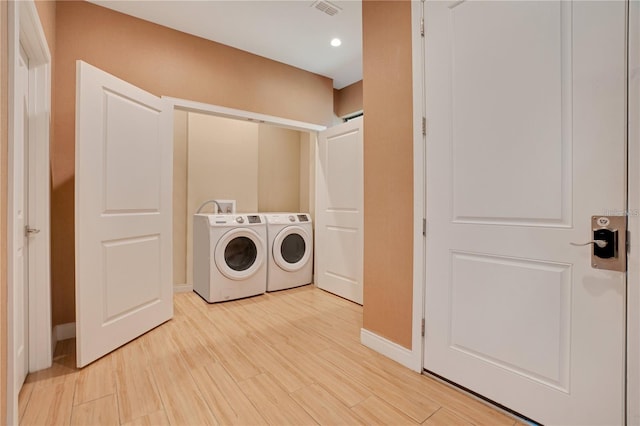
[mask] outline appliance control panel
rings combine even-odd
[[[311,220],[308,214],[302,213],[282,213],[278,214],[267,214],[267,222],[273,224],[285,224],[306,223],[310,223]]]
[[[247,218],[247,222],[251,224],[257,224],[262,223],[261,218],[260,216],[256,215],[248,215]]]
[[[242,225],[248,224],[253,225],[257,225],[265,223],[265,220],[263,216],[258,214],[238,215],[234,214],[208,214],[207,216],[211,226],[218,225],[231,225],[235,224]]]

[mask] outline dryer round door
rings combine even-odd
[[[240,280],[245,279],[254,275],[264,262],[265,255],[264,246],[264,241],[257,233],[250,229],[233,229],[222,236],[216,245],[214,257],[216,266],[220,272],[228,278],[236,280]]]
[[[273,244],[273,257],[275,262],[278,266],[286,271],[291,272],[298,271],[306,265],[310,257],[311,247],[311,236],[302,228],[298,226],[289,226],[280,231],[275,238]]]

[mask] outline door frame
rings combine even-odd
[[[627,374],[626,416],[628,425],[640,425],[640,259],[637,255],[640,250],[640,2],[628,1],[628,7],[628,95],[628,138],[627,142],[628,168],[627,198],[628,228],[630,236],[630,249],[634,256],[629,256],[627,279]],[[424,38],[421,34],[424,14],[424,0],[412,0],[412,49],[414,132],[414,243],[413,247],[414,257],[412,348],[410,361],[402,364],[414,370],[423,371],[424,348],[424,338],[422,334],[422,323],[425,313],[425,245],[426,241],[422,230],[429,231],[426,219],[426,135],[429,127],[425,117],[426,105],[424,82],[425,65],[424,48]],[[422,123],[424,119],[425,131],[423,135]]]
[[[413,142],[414,192],[413,219],[414,229],[413,252],[414,256],[413,263],[412,344],[410,356],[410,364],[406,366],[417,372],[423,372],[424,348],[425,290],[426,286],[425,277],[426,264],[425,260],[426,246],[426,234],[428,230],[428,224],[426,220],[426,139],[428,128],[425,117],[426,101],[424,82],[425,68],[424,45],[424,0],[417,1],[413,0],[411,4],[412,50],[413,98]]]
[[[637,255],[640,251],[640,4],[635,1],[629,1],[628,6],[628,109],[628,228],[630,235],[630,250],[634,255],[628,257],[627,294],[627,395],[626,408],[628,425],[640,425],[640,260]]]
[[[37,240],[29,251],[29,266],[30,278],[27,283],[29,294],[29,372],[50,367],[52,362],[51,332],[50,261],[50,169],[49,154],[51,103],[51,56],[34,0],[8,2],[8,99],[9,103],[8,120],[8,202],[7,241],[7,257],[8,277],[13,275],[13,237],[16,226],[13,221],[13,210],[15,189],[13,185],[15,173],[19,173],[23,168],[16,163],[14,144],[19,97],[16,93],[16,79],[21,44],[29,60],[29,153],[25,152],[30,164],[29,185],[36,188],[36,193],[29,196],[31,226],[40,229]],[[18,395],[14,385],[14,336],[13,329],[9,325],[7,332],[7,424],[15,424],[18,419]],[[7,312],[8,324],[15,324],[13,300],[15,290],[10,277],[7,286]]]
[[[326,126],[310,123],[298,121],[280,117],[231,108],[178,98],[166,96],[161,96],[161,98],[168,101],[172,105],[174,110],[178,109],[184,111],[242,120],[252,121],[262,124],[272,124],[278,126],[300,131],[314,132],[318,132],[326,129]]]

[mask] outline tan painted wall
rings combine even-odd
[[[187,282],[186,273],[186,257],[187,243],[186,239],[187,231],[187,205],[188,157],[188,112],[177,110],[174,113],[174,147],[173,170],[173,284],[183,284]]]
[[[316,133],[306,132],[300,132],[300,176],[299,180],[300,184],[299,207],[300,212],[308,212],[311,216],[313,222],[315,219],[315,167],[316,145]]]
[[[235,199],[237,212],[257,212],[258,205],[258,124],[249,122],[207,115],[188,113],[188,141],[187,220],[186,283],[192,283],[193,247],[193,226],[192,216],[203,202],[212,199]],[[202,212],[214,212],[214,206],[209,205],[203,208]]]
[[[75,107],[75,60],[81,59],[156,95],[165,95],[325,125],[332,122],[333,98],[332,83],[330,79],[263,58],[108,10],[86,2],[66,1],[57,3],[56,20],[55,137],[52,153],[53,176],[52,213],[52,290],[54,324],[73,322],[75,318],[74,281],[74,215]]]
[[[336,116],[341,117],[347,116],[356,112],[363,110],[363,81],[361,80],[339,90],[334,90],[334,112]]]
[[[41,22],[51,55],[55,58],[56,30],[56,0],[39,0],[34,2]]]
[[[300,211],[300,132],[268,125],[263,124],[259,126],[258,187],[258,212],[275,212]]]
[[[411,349],[413,237],[413,163],[412,116],[411,5],[409,1],[363,1],[363,103],[365,112],[364,123],[364,310],[363,318],[364,328]]]
[[[7,413],[6,409],[7,369],[7,261],[7,201],[8,137],[8,99],[7,95],[8,87],[8,59],[7,2],[2,1],[0,5],[0,422],[4,423]]]
[[[189,113],[188,126],[188,202],[187,209],[188,215],[193,214],[202,202],[211,199],[235,199],[237,212],[256,212],[258,208],[258,124],[246,121],[236,120],[208,115]],[[202,210],[208,212],[213,211],[213,206],[209,206]]]

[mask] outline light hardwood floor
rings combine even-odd
[[[75,340],[59,341],[51,368],[28,376],[19,398],[20,423],[26,425],[205,425],[228,424],[253,425],[364,424],[407,425],[515,425],[515,420],[430,378],[415,373],[361,345],[359,339],[362,317],[362,307],[311,286],[299,288],[210,306],[193,293],[176,294],[173,319],[81,370],[75,368]]]

